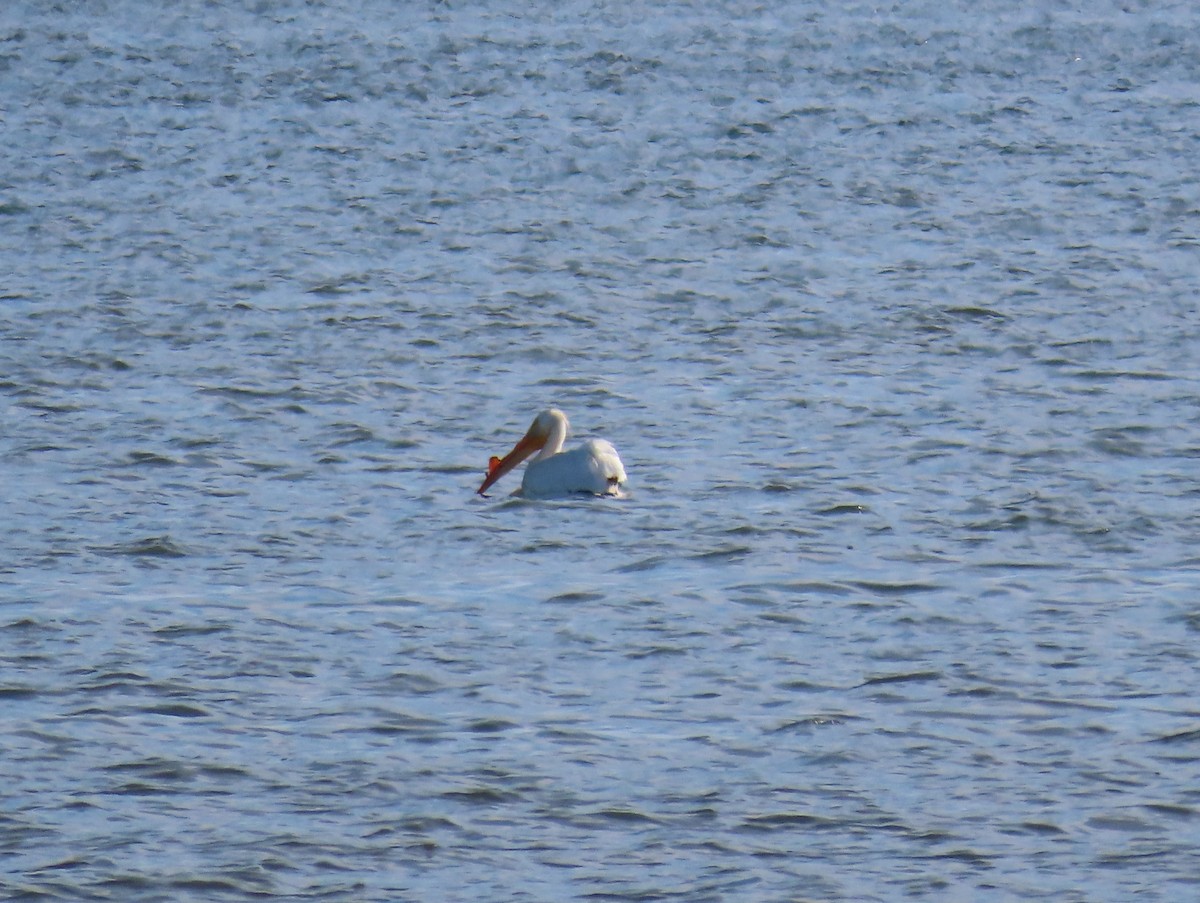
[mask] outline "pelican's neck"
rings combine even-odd
[[[546,441],[540,452],[533,460],[537,461],[544,460],[557,454],[561,451],[565,443],[569,426],[567,419],[560,411],[552,410],[546,413],[550,422],[550,426]]]

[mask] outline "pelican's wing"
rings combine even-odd
[[[527,466],[523,480],[523,494],[530,498],[549,498],[583,492],[598,494],[616,493],[626,480],[624,467],[613,446],[605,440],[588,440],[575,449],[554,455],[544,460],[535,460]]]

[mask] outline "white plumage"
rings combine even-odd
[[[478,491],[482,495],[491,486],[536,451],[537,455],[527,466],[523,475],[521,493],[528,498],[551,498],[580,493],[603,495],[620,495],[627,477],[621,460],[612,444],[602,439],[591,439],[568,451],[562,451],[569,428],[569,423],[563,411],[552,408],[539,414],[525,435],[503,459],[492,457],[486,477]]]

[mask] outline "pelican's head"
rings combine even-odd
[[[556,408],[550,408],[543,411],[536,417],[526,433],[504,458],[492,457],[489,462],[488,472],[477,492],[481,495],[498,480],[535,452],[541,450],[545,453],[555,454],[560,450],[569,429],[569,423],[565,414]]]
[[[569,422],[564,412],[556,408],[548,408],[537,415],[530,428],[529,433],[544,434],[546,442],[555,432],[559,432],[564,440],[569,430]]]

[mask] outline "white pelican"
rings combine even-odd
[[[538,415],[525,435],[503,459],[491,457],[488,472],[477,493],[481,495],[498,480],[540,448],[540,452],[526,467],[522,481],[521,494],[528,498],[549,498],[581,493],[600,495],[619,495],[627,478],[623,465],[614,447],[606,440],[590,439],[570,451],[561,451],[570,427],[566,415],[556,408],[549,408]]]

